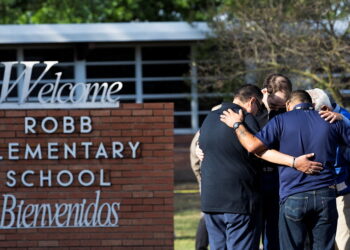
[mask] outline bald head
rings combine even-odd
[[[287,111],[291,111],[294,107],[294,106],[299,104],[302,103],[312,103],[312,100],[310,96],[306,91],[302,90],[296,90],[291,93],[290,97],[287,102],[286,104],[287,106]]]

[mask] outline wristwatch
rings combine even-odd
[[[244,122],[235,122],[233,125],[233,129],[235,130]]]

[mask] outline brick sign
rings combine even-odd
[[[0,248],[43,248],[72,249],[76,248],[97,249],[173,249],[173,104],[151,103],[149,104],[121,104],[121,108],[50,110],[0,110],[0,223]]]

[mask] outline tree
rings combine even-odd
[[[199,59],[199,71],[204,80],[203,84],[216,88],[221,88],[226,85],[226,89],[233,89],[236,84],[244,82],[251,76],[260,77],[268,72],[282,72],[293,76],[296,86],[302,82],[314,87],[318,87],[328,90],[339,104],[343,104],[343,98],[339,90],[348,87],[350,82],[350,22],[350,1],[328,0],[313,1],[307,0],[297,0],[293,1],[281,0],[277,1],[267,0],[256,1],[252,0],[243,0],[241,1],[229,1],[221,6],[211,22],[211,26],[213,30],[213,35],[204,48],[210,47],[212,51]],[[214,85],[212,79],[207,82],[208,76],[214,76],[216,80]]]
[[[81,23],[104,22],[150,21],[165,21],[196,20],[202,20],[207,19],[209,7],[215,6],[216,2],[222,2],[219,0],[176,0],[170,1],[166,0],[162,1],[156,0],[37,0],[33,1],[23,0],[0,0],[0,24],[7,24],[54,23]]]

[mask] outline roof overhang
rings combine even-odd
[[[155,41],[159,42],[164,41],[194,41],[205,40],[209,31],[207,23],[203,22],[196,22],[192,23],[182,22],[130,22],[128,23],[104,23],[82,24],[44,24],[22,25],[0,25],[0,44],[26,44],[49,43],[70,43],[93,42],[151,42]]]

